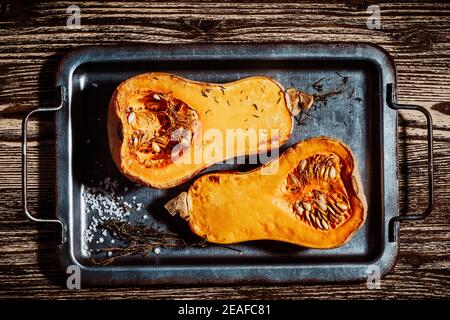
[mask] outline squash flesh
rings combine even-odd
[[[108,128],[111,150],[114,160],[122,172],[131,179],[155,188],[166,188],[179,185],[212,164],[231,158],[259,153],[285,143],[291,135],[293,123],[290,111],[292,108],[282,86],[268,77],[251,77],[225,84],[211,84],[192,81],[169,74],[161,73],[150,73],[131,78],[120,85],[111,100],[108,119]],[[147,156],[142,152],[135,157],[132,142],[136,137],[137,127],[129,124],[130,110],[134,113],[133,124],[139,122],[150,127],[149,123],[154,123],[154,116],[146,107],[142,97],[152,97],[155,93],[164,95],[173,100],[181,101],[189,111],[195,113],[195,126],[191,129],[192,139],[181,155],[176,159],[166,155],[157,161],[157,157]],[[256,143],[235,144],[227,141],[226,132],[235,129],[237,136],[256,134]],[[219,133],[223,138],[221,147],[217,147],[217,138],[212,133]],[[122,126],[122,139],[117,135],[118,125]]]
[[[339,141],[322,137],[308,140],[299,143],[292,147],[279,158],[265,165],[265,169],[270,168],[275,168],[273,175],[260,175],[261,168],[245,173],[229,172],[213,173],[205,175],[196,180],[190,188],[187,194],[188,207],[185,215],[193,232],[210,242],[228,244],[254,240],[273,240],[282,241],[313,248],[333,248],[344,244],[364,222],[366,214],[366,202],[355,161],[350,149]],[[299,220],[292,210],[292,203],[286,195],[286,177],[299,163],[303,159],[315,154],[329,152],[337,156],[343,164],[338,178],[342,180],[342,185],[348,198],[350,209],[348,218],[333,229],[321,230]]]

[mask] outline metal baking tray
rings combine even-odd
[[[387,53],[379,47],[366,44],[279,44],[172,45],[96,46],[78,48],[67,54],[60,64],[56,77],[56,88],[60,98],[59,106],[33,110],[23,121],[23,200],[25,214],[33,221],[59,224],[62,228],[62,239],[56,250],[64,273],[69,265],[80,266],[82,285],[203,284],[281,283],[363,281],[376,265],[383,276],[392,269],[395,263],[398,249],[397,234],[399,220],[420,219],[430,213],[433,203],[433,185],[431,116],[424,108],[417,106],[399,106],[395,101],[396,75],[394,63]],[[85,236],[95,211],[91,211],[82,192],[108,177],[118,181],[118,195],[131,204],[136,198],[143,205],[141,210],[131,212],[127,218],[136,223],[155,224],[160,228],[186,235],[190,233],[184,221],[167,213],[162,205],[183,190],[187,189],[189,182],[170,190],[158,190],[138,186],[124,178],[116,168],[110,156],[107,140],[106,117],[109,99],[118,84],[131,76],[149,71],[162,71],[177,74],[193,80],[222,83],[260,74],[274,78],[286,87],[292,87],[312,93],[331,91],[344,81],[345,86],[342,92],[318,103],[304,123],[296,124],[292,137],[281,151],[300,140],[321,135],[341,139],[350,146],[356,156],[368,202],[367,221],[350,242],[336,249],[317,250],[271,241],[255,241],[233,245],[234,251],[213,245],[203,248],[191,247],[176,249],[162,249],[160,253],[122,258],[109,265],[96,265],[91,262],[92,253],[111,241],[105,233],[102,242],[97,234],[89,244]],[[422,111],[428,119],[428,134],[429,207],[423,214],[399,215],[397,163],[397,109],[402,107]],[[26,161],[27,149],[26,138],[27,122],[31,114],[42,111],[56,111],[56,218],[52,220],[39,219],[29,214],[26,203]],[[218,164],[208,170],[228,169],[249,170],[250,166]]]

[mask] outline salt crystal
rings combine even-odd
[[[85,214],[89,214],[89,218],[88,225],[83,235],[84,244],[104,243],[107,239],[108,235],[108,231],[100,226],[102,223],[111,219],[115,219],[119,221],[126,221],[131,214],[130,211],[133,207],[138,211],[142,210],[143,203],[136,203],[137,196],[132,196],[132,203],[124,201],[124,197],[115,193],[121,188],[117,180],[112,180],[109,176],[97,182],[97,186],[93,186],[95,180],[91,180],[91,186],[84,186],[82,195],[85,203]],[[123,189],[125,192],[130,191],[128,187],[124,185]],[[147,219],[150,217],[146,214],[142,218]],[[98,161],[94,162],[98,166],[102,164]],[[110,243],[112,244],[116,241],[111,238]],[[113,236],[118,236],[114,232]]]
[[[129,208],[132,208],[132,205],[127,202],[124,202],[124,205]]]

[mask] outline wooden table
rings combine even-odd
[[[10,0],[1,2],[0,13],[0,288],[0,297],[63,298],[265,298],[286,299],[309,298],[450,298],[449,194],[450,187],[450,5],[419,1],[409,4],[377,3],[381,9],[381,29],[368,29],[366,23],[368,17],[366,1],[347,1],[342,4],[323,4],[312,1],[301,3],[206,3],[186,2],[172,3],[123,3],[77,2],[81,9],[81,29],[67,29],[67,2],[47,2],[36,4]],[[432,214],[427,220],[401,224],[399,260],[394,270],[382,281],[380,290],[368,290],[366,284],[334,285],[254,286],[173,288],[122,288],[65,290],[65,277],[56,271],[53,253],[55,232],[51,229],[40,228],[26,220],[21,208],[21,142],[21,120],[31,109],[52,105],[54,72],[61,56],[71,48],[86,44],[161,43],[240,42],[264,42],[342,41],[378,43],[394,57],[398,70],[399,102],[423,105],[431,112],[434,120],[436,204]],[[401,112],[399,119],[399,150],[400,206],[402,212],[419,212],[427,206],[426,169],[426,129],[424,117],[414,112]],[[41,116],[30,121],[30,199],[32,211],[49,217],[54,211],[54,124],[52,116]]]

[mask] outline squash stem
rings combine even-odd
[[[286,93],[290,101],[291,109],[290,111],[293,116],[297,116],[303,110],[309,110],[312,106],[314,102],[314,96],[304,92],[301,92],[294,88],[290,88],[286,90]]]
[[[167,202],[164,206],[169,212],[172,216],[179,214],[181,218],[182,218],[187,221],[189,221],[190,217],[189,212],[189,204],[188,193],[186,192],[182,192],[176,197]]]

